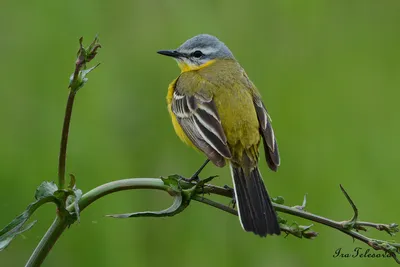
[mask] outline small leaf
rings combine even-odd
[[[300,225],[298,226],[300,230],[304,232],[305,231],[309,230],[313,225],[312,223],[311,225],[305,226]]]
[[[11,242],[17,235],[29,229],[33,226],[34,222],[30,224],[30,227],[28,228],[23,229],[23,226],[29,218],[31,214],[30,210],[32,205],[31,205],[29,206],[28,206],[27,210],[17,217],[10,223],[4,228],[0,231],[0,251],[4,250]]]
[[[27,207],[25,211],[18,216],[16,218],[0,231],[0,251],[4,250],[17,235],[22,233],[30,229],[34,225],[36,221],[34,221],[25,226],[26,223],[37,208],[48,202],[54,202],[57,206],[59,211],[59,215],[67,216],[72,215],[65,208],[66,200],[69,196],[73,196],[73,199],[76,211],[76,215],[79,220],[79,208],[78,203],[82,195],[82,191],[78,189],[63,189],[59,190],[57,186],[54,182],[43,182],[36,190],[35,197],[36,201],[32,203]]]
[[[383,230],[385,230],[389,235],[393,236],[398,232],[399,232],[398,224],[394,223],[392,223],[388,225],[383,225]],[[381,228],[380,230],[382,230]]]
[[[282,196],[279,196],[275,197],[271,199],[274,203],[283,205],[284,203],[284,198]]]
[[[74,208],[78,223],[79,221],[80,223],[80,215],[79,202],[81,198],[83,193],[82,192],[80,189],[74,189]]]
[[[303,232],[303,237],[307,238],[308,239],[313,239],[318,236],[319,233],[318,232],[310,231],[305,231],[307,232]]]
[[[86,75],[92,71],[100,65],[100,63],[99,63],[94,66],[88,69],[83,70],[81,71],[81,75],[82,79],[86,79]]]
[[[215,176],[211,176],[202,180],[197,183],[197,186],[200,187],[204,186],[205,184],[213,180],[213,179],[218,177],[218,175],[213,175]]]
[[[58,189],[57,185],[52,181],[51,182],[45,181],[46,182],[42,182],[36,190],[35,197],[36,200],[38,200],[45,197],[52,196],[53,196],[54,192],[56,192]]]
[[[189,205],[184,203],[182,195],[178,194],[174,196],[174,200],[172,205],[168,208],[164,210],[158,211],[151,211],[139,212],[122,214],[106,215],[107,217],[120,218],[144,217],[160,217],[173,216],[183,211],[183,210]]]
[[[4,250],[11,242],[16,236],[32,228],[36,221],[31,222],[31,223],[24,227],[25,224],[29,219],[36,209],[45,203],[53,201],[53,196],[46,196],[42,197],[29,205],[23,213],[16,217],[16,218],[0,231],[0,251]],[[38,190],[41,187],[39,186]]]
[[[86,50],[87,51],[86,62],[89,62],[96,56],[97,52],[98,49],[101,48],[101,45],[100,45],[98,36],[96,35],[95,39],[93,41],[90,45]]]
[[[293,208],[294,208],[304,211],[306,206],[307,200],[307,194],[305,194],[304,197],[303,201],[301,206],[295,205],[297,206],[293,206]]]
[[[70,189],[74,189],[76,184],[76,179],[74,175],[73,174],[69,174],[70,178],[70,181],[68,187]]]
[[[88,69],[84,70],[80,70],[76,78],[76,80],[74,80],[75,78],[73,73],[70,77],[70,82],[69,87],[72,89],[70,90],[76,93],[79,89],[80,89],[86,84],[88,80],[87,75],[89,73],[99,66],[101,64],[99,63],[94,66]]]
[[[192,197],[195,193],[197,186],[204,186],[199,184],[193,185],[191,188],[183,190],[179,182],[183,179],[180,175],[174,174],[176,175],[171,175],[167,177],[161,177],[164,184],[169,187],[173,194],[169,193],[173,196],[174,200],[172,204],[169,208],[159,211],[150,211],[130,213],[122,214],[106,215],[106,216],[116,218],[121,218],[144,217],[160,217],[173,216],[181,212],[188,206],[190,202]]]
[[[0,231],[0,251],[4,250],[12,241],[16,236],[28,230],[30,230],[37,221],[33,221],[27,225],[28,226],[23,227],[25,223],[29,218],[29,216],[25,218],[27,219],[20,217],[22,218],[17,218],[13,220],[13,222]]]
[[[305,194],[304,197],[302,205],[302,207],[306,208],[304,207],[306,207],[307,199],[307,194]]]
[[[73,93],[76,93],[79,89],[83,87],[88,80],[85,76],[99,65],[98,64],[91,68],[86,70],[86,63],[90,62],[90,61],[96,57],[97,51],[101,46],[98,40],[97,35],[91,44],[90,44],[88,48],[84,48],[83,43],[83,36],[79,40],[79,49],[77,54],[77,58],[75,64],[75,69],[69,80],[69,84],[68,88],[70,88]]]
[[[287,219],[286,219],[282,217],[278,215],[280,214],[277,214],[277,219],[279,224],[287,224]]]
[[[183,190],[182,189],[179,182],[182,178],[180,175],[174,174],[175,175],[170,175],[166,177],[161,177],[162,180],[165,185],[170,187],[172,190],[173,191],[179,193]]]

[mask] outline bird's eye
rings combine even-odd
[[[203,54],[201,51],[200,51],[198,50],[192,53],[193,58],[194,57],[199,58],[204,55]]]

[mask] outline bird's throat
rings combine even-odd
[[[201,69],[210,65],[214,63],[217,60],[213,59],[215,60],[210,60],[205,63],[201,65],[192,64],[185,61],[178,60],[177,62],[179,67],[181,70],[181,72],[193,71]]]

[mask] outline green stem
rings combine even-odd
[[[66,156],[68,140],[69,130],[72,112],[75,96],[76,95],[74,91],[70,90],[66,107],[62,132],[60,150],[59,159],[58,172],[59,188],[62,189],[65,187],[65,176],[66,160]]]
[[[167,191],[169,190],[169,187],[165,185],[161,179],[155,178],[128,178],[130,179],[125,179],[111,182],[104,184],[93,189],[83,195],[79,202],[80,211],[84,210],[87,207],[92,203],[98,199],[109,194],[117,192],[126,190],[139,189],[153,189]],[[74,211],[74,206],[72,205],[68,207],[68,211]]]
[[[222,204],[201,196],[197,195],[196,195],[192,197],[193,200],[209,205],[216,208],[237,216],[238,215],[237,211],[229,207]]]
[[[64,220],[57,216],[57,217],[52,224],[35,249],[25,266],[26,267],[33,267],[40,266],[58,239],[61,235],[68,225],[65,219]]]

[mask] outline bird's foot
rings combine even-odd
[[[193,176],[189,178],[181,177],[180,176],[180,180],[184,181],[188,183],[193,183],[193,181],[196,185],[197,184],[201,181],[199,177],[197,176]]]
[[[232,192],[232,198],[230,202],[229,201],[228,206],[231,206],[232,205],[233,210],[236,206],[236,202],[237,204],[236,199],[234,189],[227,185],[222,186],[225,187],[223,188]]]
[[[199,175],[204,168],[209,162],[211,160],[207,159],[200,167],[190,178],[180,177],[180,180],[187,182],[187,183],[198,184],[201,182],[201,178],[200,180]]]

